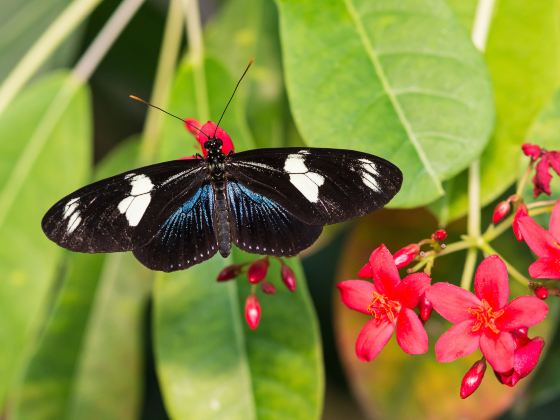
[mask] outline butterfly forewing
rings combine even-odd
[[[199,185],[207,172],[202,170],[204,164],[199,160],[177,160],[157,164],[129,171],[97,182],[82,188],[62,199],[51,208],[43,218],[42,227],[46,235],[56,243],[70,250],[84,252],[105,252],[126,251],[147,244],[152,238],[149,233],[144,233],[143,225],[148,221],[161,216],[162,207],[178,195],[178,191],[186,190],[190,192],[192,185]]]
[[[227,171],[228,179],[236,180],[254,192],[270,199],[305,224],[314,225],[322,225],[335,223],[366,214],[385,205],[399,191],[402,181],[402,173],[396,166],[381,158],[364,153],[347,150],[312,148],[283,148],[281,149],[259,149],[238,153],[229,157]]]
[[[257,193],[242,183],[236,180],[229,180],[227,184],[227,195],[229,204],[230,220],[233,241],[240,248],[246,251],[266,255],[289,256],[295,255],[312,244],[317,239],[321,232],[323,226],[315,226],[307,225],[290,213],[281,205],[268,196]]]
[[[183,269],[208,259],[216,253],[218,248],[214,228],[214,192],[211,184],[205,184],[187,189],[165,205],[166,209],[173,209],[171,213],[163,209],[142,223],[140,227],[146,229],[141,233],[151,236],[151,241],[143,247],[133,249],[134,254],[138,260],[151,269],[163,271],[173,271]]]

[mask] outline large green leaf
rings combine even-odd
[[[527,1],[523,0],[497,0],[490,28],[485,55],[493,82],[497,116],[494,135],[481,157],[481,200],[483,205],[487,204],[497,197],[512,183],[519,173],[519,165],[520,145],[526,141],[527,131],[540,110],[551,98],[560,81],[560,22],[558,18],[560,11],[560,2],[556,0]],[[446,186],[447,196],[434,205],[433,209],[442,223],[453,220],[467,213],[467,174],[463,173]],[[463,11],[466,3],[473,4],[476,0],[448,0],[453,4],[458,4]]]
[[[443,0],[370,1],[366,0],[332,0],[321,2],[320,7],[312,0],[278,0],[281,18],[281,31],[286,81],[292,110],[299,129],[308,145],[358,149],[379,155],[396,163],[404,172],[403,189],[392,202],[392,206],[409,207],[427,204],[443,194],[442,181],[458,173],[480,154],[489,136],[493,120],[493,107],[490,85],[482,58],[472,45],[467,35]]]
[[[137,417],[142,391],[143,321],[146,298],[151,284],[151,274],[137,263],[131,255],[90,255],[70,254],[61,289],[42,338],[35,352],[24,377],[15,409],[15,418],[39,420],[44,419],[93,419],[106,418],[133,419]],[[131,139],[118,148],[106,158],[97,172],[97,179],[129,169],[138,151],[138,139]]]
[[[0,166],[0,240],[3,245],[0,249],[0,303],[3,312],[0,321],[0,405],[17,376],[40,325],[61,250],[53,244],[43,235],[40,225],[42,216],[55,201],[84,182],[88,175],[90,155],[90,114],[87,89],[64,74],[57,74],[41,80],[24,91],[0,117],[0,154],[2,158]]]
[[[154,315],[156,365],[166,407],[170,416],[176,419],[221,418],[272,418],[285,417],[306,419],[319,417],[322,404],[322,388],[323,384],[320,342],[318,328],[301,269],[295,260],[291,261],[299,280],[297,293],[288,293],[279,281],[279,264],[272,262],[270,280],[276,282],[279,292],[273,296],[259,294],[263,309],[262,323],[256,331],[248,330],[243,319],[244,300],[249,293],[249,284],[242,279],[224,284],[215,282],[216,275],[226,263],[246,261],[249,256],[237,254],[225,261],[219,256],[183,271],[158,276],[154,293],[155,310]],[[175,110],[180,102],[189,116],[197,116],[194,98],[195,89],[202,89],[209,99],[212,116],[223,106],[223,95],[233,89],[234,80],[216,60],[206,60],[204,66],[207,86],[194,86],[191,64],[185,62],[180,68],[172,91],[171,108]],[[237,136],[243,131],[243,112],[233,107],[222,125],[233,137],[237,151],[251,147],[250,138]],[[182,128],[173,121],[167,121],[164,131],[162,159],[177,157],[185,148],[177,139]]]

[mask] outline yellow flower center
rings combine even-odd
[[[385,319],[388,319],[389,321],[394,323],[397,317],[400,312],[402,306],[400,302],[389,299],[386,295],[380,294],[373,290],[372,295],[372,300],[368,306],[367,311],[369,313],[380,322]]]
[[[499,330],[495,323],[498,318],[504,314],[504,310],[495,311],[487,301],[484,298],[482,301],[482,306],[474,307],[468,309],[468,312],[475,318],[475,322],[472,328],[472,332],[477,332],[483,329],[483,328],[487,328],[497,334],[499,333]]]

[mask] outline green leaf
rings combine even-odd
[[[486,205],[503,193],[519,174],[520,147],[527,139],[527,131],[540,110],[551,98],[560,81],[560,22],[557,17],[560,12],[560,3],[556,0],[544,0],[536,2],[520,0],[501,0],[496,3],[487,43],[485,55],[493,82],[497,116],[494,135],[481,157],[481,203]],[[434,211],[443,224],[463,216],[467,211],[467,174],[463,173],[446,188],[447,196],[434,206]],[[464,7],[463,0],[453,0],[453,3],[460,3]],[[528,32],[527,28],[539,28]],[[478,2],[471,0],[470,4]]]
[[[0,58],[0,81],[2,81],[28,50],[53,21],[71,2],[70,0],[1,0],[0,5]],[[43,71],[67,65],[77,49],[80,38],[80,34],[69,36],[62,45],[48,60],[42,68]]]
[[[279,280],[279,265],[273,261],[269,277],[280,291],[274,296],[263,295],[259,292],[263,313],[261,324],[256,331],[250,331],[245,325],[243,314],[244,301],[249,293],[248,282],[243,279],[222,284],[215,281],[218,272],[228,263],[255,260],[255,256],[241,256],[236,253],[226,261],[219,256],[181,272],[158,275],[154,294],[154,317],[156,366],[167,411],[172,418],[178,419],[226,417],[247,419],[286,416],[297,419],[319,418],[322,405],[323,380],[320,340],[316,319],[305,285],[303,273],[296,260],[290,262],[298,277],[298,289],[296,293],[288,293]],[[200,88],[208,98],[212,115],[219,114],[228,92],[232,91],[235,81],[217,60],[207,59],[204,64],[207,86],[194,85],[193,68],[187,61],[180,67],[173,88],[170,108],[175,109],[180,103],[190,116],[195,116],[195,91]],[[172,121],[166,121],[161,142],[163,160],[186,154],[178,133],[184,129]],[[244,124],[244,111],[234,106],[224,120],[223,127],[230,133],[238,150],[252,147],[249,137],[240,137]]]
[[[68,257],[68,262],[54,309],[49,319],[44,333],[25,374],[14,411],[17,418],[38,420],[59,419],[137,418],[142,391],[143,323],[145,304],[151,283],[152,274],[140,266],[131,255],[116,254],[108,255],[98,255],[70,253]],[[131,139],[120,146],[107,157],[97,172],[97,179],[129,169],[133,157],[138,153],[138,139]]]
[[[482,58],[472,45],[467,35],[443,0],[378,1],[358,0],[332,0],[321,3],[321,7],[311,0],[278,0],[281,18],[281,33],[286,80],[292,112],[306,142],[311,146],[353,148],[379,155],[396,163],[404,171],[404,186],[391,205],[399,207],[411,207],[428,203],[443,194],[442,181],[458,173],[480,154],[489,136],[493,120],[493,108],[490,85]]]
[[[2,158],[0,166],[0,240],[3,245],[0,250],[0,303],[3,315],[0,320],[0,406],[22,367],[29,349],[35,338],[48,302],[48,295],[60,255],[60,249],[45,237],[40,226],[41,219],[48,208],[59,198],[81,185],[88,176],[90,156],[91,129],[88,90],[65,74],[58,74],[43,79],[26,89],[0,117],[0,154]]]

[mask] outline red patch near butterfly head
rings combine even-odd
[[[209,121],[201,126],[200,122],[191,118],[187,118],[184,120],[185,126],[189,132],[193,134],[200,145],[202,150],[203,156],[207,157],[207,151],[204,146],[204,143],[215,134],[215,138],[222,140],[222,152],[227,155],[231,152],[234,152],[234,146],[232,140],[225,130],[220,127],[216,128],[216,123]]]

